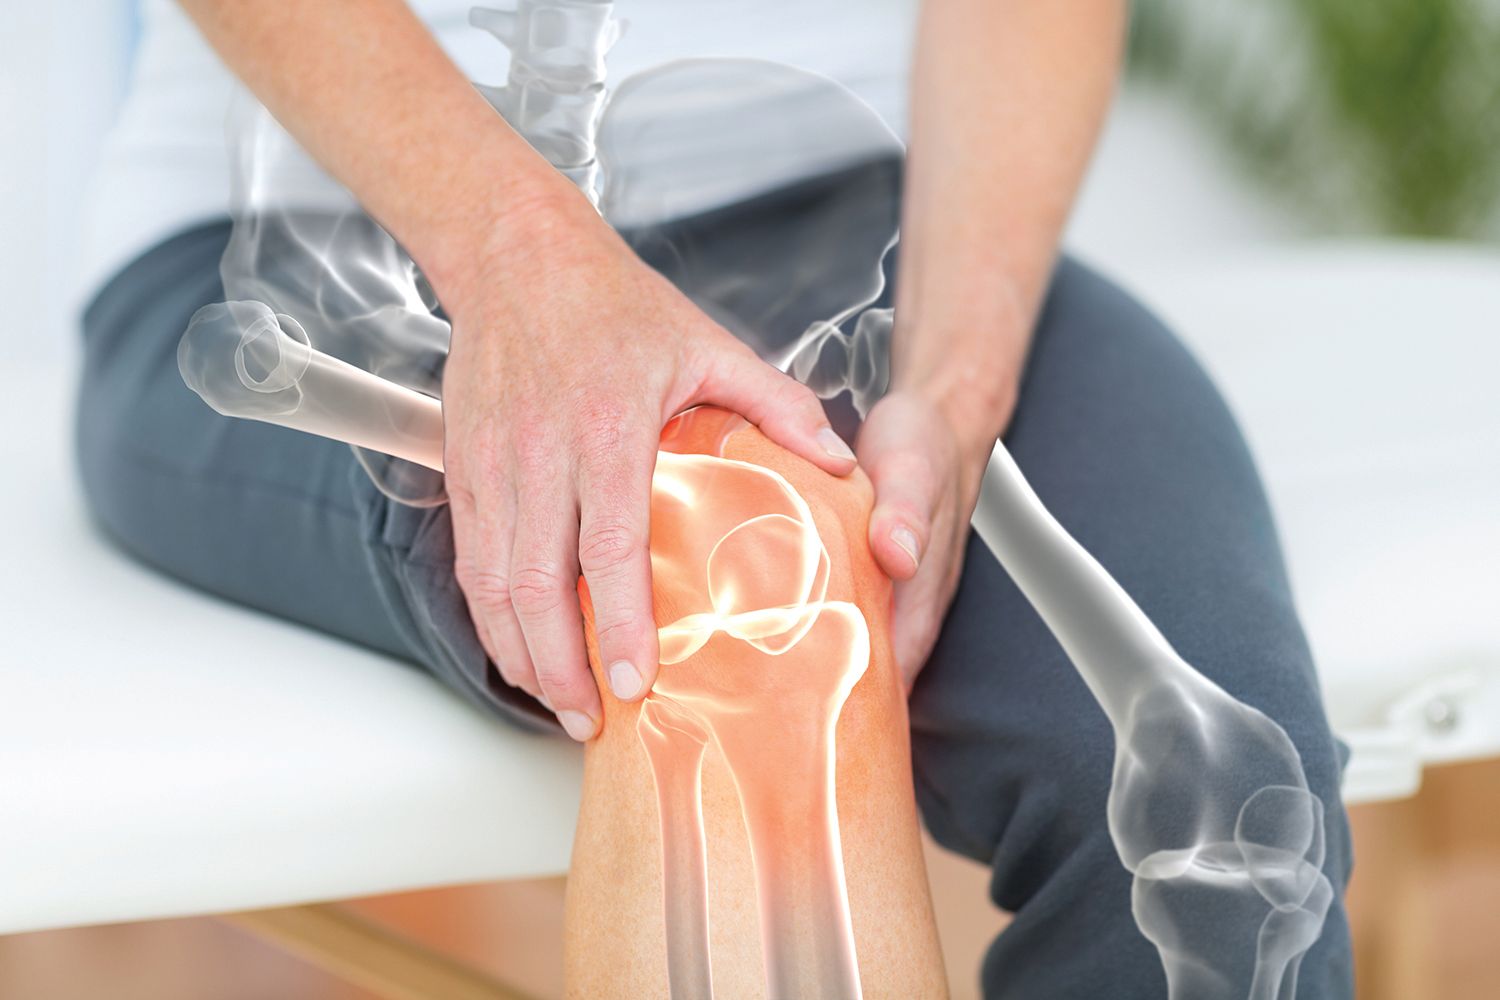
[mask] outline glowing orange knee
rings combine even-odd
[[[674,996],[704,995],[711,988],[708,973],[703,837],[696,798],[703,752],[709,742],[720,752],[738,792],[755,871],[767,981],[770,996],[858,997],[860,991],[842,862],[834,784],[836,724],[845,699],[871,663],[870,629],[860,602],[884,612],[889,593],[863,542],[870,495],[863,478],[831,478],[769,443],[742,419],[721,411],[700,408],[673,421],[664,432],[653,488],[652,545],[655,608],[662,649],[662,671],[637,720],[637,731],[650,759],[661,818],[669,975]]]

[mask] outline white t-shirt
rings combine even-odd
[[[229,212],[229,170],[224,121],[236,83],[178,6],[170,0],[143,0],[139,46],[122,110],[104,145],[87,212],[80,272],[82,288],[95,288],[129,260],[171,234]],[[704,56],[751,57],[789,64],[833,77],[866,101],[898,132],[904,134],[911,35],[916,0],[616,0],[615,13],[629,25],[607,58],[610,84],[670,60]],[[507,76],[508,53],[496,39],[468,24],[469,3],[462,0],[411,0],[411,5],[461,70],[475,82],[500,86]]]

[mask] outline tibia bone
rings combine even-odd
[[[685,803],[688,788],[697,789],[705,737],[719,751],[734,782],[749,840],[757,888],[768,995],[775,1000],[814,996],[842,1000],[861,996],[839,835],[834,782],[834,734],[842,705],[869,663],[870,639],[864,616],[851,602],[825,601],[830,563],[806,503],[785,479],[768,469],[716,457],[662,452],[654,481],[652,556],[655,588],[683,614],[661,628],[663,667],[639,717],[638,731],[650,759],[661,808],[669,974],[674,1000],[704,993],[679,992],[678,985],[705,981],[696,956],[683,953],[706,934],[703,838],[698,802]]]
[[[671,998],[712,998],[705,838],[700,794],[702,762],[708,734],[688,716],[663,699],[648,699],[638,717],[637,732],[650,760],[656,790],[663,849],[663,890],[669,988]]]

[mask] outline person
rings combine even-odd
[[[1162,963],[1129,916],[1130,883],[1103,824],[1113,742],[1107,723],[1040,621],[968,525],[984,463],[999,435],[1057,518],[1118,578],[1189,663],[1287,729],[1328,812],[1327,874],[1340,892],[1350,871],[1349,831],[1339,800],[1340,760],[1286,578],[1269,508],[1244,441],[1212,384],[1175,337],[1125,293],[1057,248],[1114,85],[1126,22],[1121,0],[923,0],[912,43],[904,3],[640,4],[630,37],[653,40],[641,60],[726,50],[808,65],[850,84],[891,120],[910,117],[889,390],[867,415],[850,450],[810,391],[761,361],[642,261],[482,100],[455,64],[463,3],[363,0],[287,6],[182,0],[191,23],[163,0],[147,0],[134,84],[102,163],[88,268],[99,288],[86,310],[77,442],[84,490],[95,516],[128,551],[191,584],[419,663],[500,718],[590,741],[604,721],[605,700],[586,657],[576,578],[587,581],[608,698],[639,701],[658,672],[647,543],[649,483],[658,434],[674,413],[701,403],[739,412],[779,447],[835,477],[860,467],[874,486],[867,547],[895,584],[889,640],[909,696],[912,777],[922,818],[939,843],[993,867],[992,900],[1015,915],[981,970],[987,997],[1163,997]],[[413,256],[454,324],[443,384],[448,505],[420,509],[397,506],[373,487],[346,447],[212,414],[181,384],[172,355],[194,310],[223,297],[215,265],[229,234],[221,125],[228,79],[203,42]],[[1300,972],[1303,996],[1353,995],[1347,921],[1338,901]],[[733,226],[733,211],[703,223]]]

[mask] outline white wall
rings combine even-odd
[[[0,355],[8,359],[20,354],[58,363],[71,356],[75,333],[69,307],[68,264],[73,252],[84,187],[101,135],[122,86],[132,14],[128,0],[69,0],[65,3],[19,3],[7,5],[0,41],[0,181],[0,303],[4,303],[7,318],[0,332]]]
[[[1066,247],[1124,279],[1142,268],[1152,269],[1178,261],[1199,261],[1216,253],[1256,247],[1310,235],[1304,226],[1241,175],[1223,148],[1211,140],[1173,96],[1151,87],[1125,86],[1112,111],[1065,236]]]

